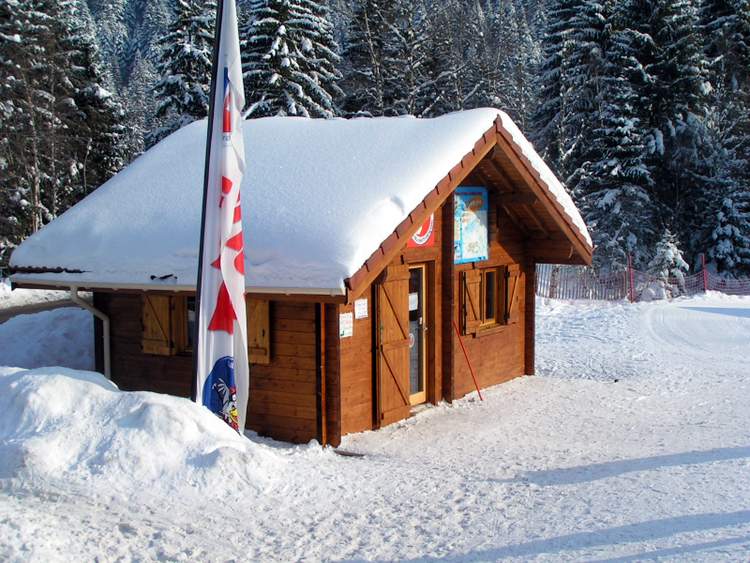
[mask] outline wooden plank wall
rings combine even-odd
[[[262,434],[281,440],[296,442],[306,442],[317,437],[316,357],[315,350],[315,303],[272,302],[270,309],[272,360],[269,365],[251,365],[250,403],[248,409],[248,427]],[[141,296],[137,294],[111,293],[95,293],[95,306],[111,317],[112,379],[122,390],[144,390],[186,397],[190,397],[193,360],[191,355],[163,356],[144,354],[141,349]],[[335,366],[336,344],[334,339],[330,339],[329,352]],[[326,393],[336,393],[335,386],[329,385]],[[333,372],[328,376],[334,379],[338,375]],[[334,311],[336,306],[326,306]]]
[[[353,337],[338,338],[340,347],[340,371],[341,431],[342,435],[373,429],[373,317],[374,313],[372,293],[368,291],[359,299],[367,299],[368,311],[367,319],[354,319]],[[354,305],[340,305],[337,314],[354,314]]]
[[[526,298],[526,268],[522,268],[516,292],[520,297],[518,323],[493,329],[484,333],[480,331],[474,336],[461,336],[475,371],[481,388],[501,383],[526,373]],[[525,264],[524,238],[509,218],[505,217],[493,202],[496,192],[490,187],[489,234],[490,246],[488,260],[475,264],[480,268]],[[451,400],[459,398],[475,390],[470,371],[454,329],[452,329],[452,389],[450,394],[446,394],[446,399]],[[460,272],[473,268],[473,264],[452,265],[453,242],[451,237],[450,244],[443,245],[443,251],[451,253],[453,295],[459,295]],[[452,308],[454,319],[460,324],[459,299],[453,299]],[[483,183],[469,179],[465,184],[477,186]]]
[[[377,324],[375,316],[375,283],[360,297],[368,299],[368,319],[355,320],[353,337],[340,339],[341,435],[375,428],[379,425],[375,402],[375,392],[374,331]],[[437,212],[435,219],[436,242],[432,248],[405,248],[391,264],[427,264],[428,284],[428,302],[429,332],[427,397],[429,402],[439,402],[443,397],[443,347],[442,328],[443,310],[441,298],[443,287],[441,242],[443,238],[443,227],[442,212]],[[354,313],[354,306],[339,306],[338,313]]]
[[[248,426],[262,435],[270,436],[276,439],[294,442],[306,442],[317,437],[316,354],[316,303],[272,302],[270,310],[271,354],[271,363],[267,365],[251,365],[250,402],[248,408]]]
[[[112,379],[122,389],[128,391],[151,391],[189,398],[191,391],[193,364],[192,356],[160,356],[144,354],[141,349],[142,331],[142,298],[140,294],[106,293],[94,293],[94,305],[110,317],[112,373]]]

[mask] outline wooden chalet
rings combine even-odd
[[[247,146],[249,177],[243,185],[243,209],[262,208],[255,217],[250,211],[246,248],[260,247],[248,257],[248,316],[250,368],[249,429],[280,440],[338,445],[343,435],[377,428],[408,417],[420,404],[455,400],[476,389],[462,345],[483,388],[534,373],[535,337],[535,267],[537,263],[590,264],[592,247],[586,228],[567,194],[506,115],[495,110],[476,110],[430,120],[395,118],[320,121],[277,118],[248,123]],[[193,304],[199,218],[181,207],[181,184],[190,185],[190,207],[200,208],[202,124],[192,125],[194,133],[177,132],[19,248],[12,258],[15,285],[94,291],[97,367],[123,389],[153,391],[188,397],[191,389]],[[128,207],[155,168],[174,169],[185,177],[160,180],[144,195],[150,206]],[[322,249],[337,258],[329,265],[313,258],[316,241],[325,244],[338,227],[346,249]],[[295,170],[264,161],[313,151]],[[298,204],[295,189],[306,199],[296,224],[283,214]],[[343,180],[334,169],[341,163],[351,166],[351,174]],[[370,225],[359,240],[348,231],[360,224]],[[280,189],[275,208],[262,205]],[[344,211],[326,219],[318,216],[339,207]],[[196,232],[190,240],[175,240],[192,229]],[[333,194],[336,182],[346,184]]]

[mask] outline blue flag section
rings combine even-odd
[[[223,357],[218,360],[204,383],[202,398],[203,405],[222,419],[235,430],[239,430],[239,415],[237,407],[237,391],[235,378],[234,359],[230,357]]]

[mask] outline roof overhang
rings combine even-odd
[[[471,151],[464,156],[402,222],[369,258],[357,272],[345,281],[347,289],[347,302],[351,302],[364,292],[367,288],[399,253],[407,242],[433,213],[437,211],[453,192],[477,167],[485,159],[493,160],[492,151],[499,151],[506,156],[522,180],[522,185],[533,195],[534,199],[551,218],[564,237],[562,246],[559,240],[549,242],[547,250],[533,253],[529,258],[535,262],[551,262],[590,265],[592,261],[593,248],[584,235],[571,221],[563,206],[553,195],[553,190],[524,153],[523,149],[504,126],[499,116],[492,125],[475,144]]]
[[[167,282],[148,284],[141,284],[110,282],[96,282],[84,280],[68,279],[62,279],[51,277],[42,277],[38,274],[25,274],[21,272],[11,274],[11,281],[14,287],[33,289],[46,289],[53,290],[68,289],[73,287],[83,291],[127,292],[182,293],[194,294],[196,290],[196,285],[176,284]],[[271,298],[278,299],[315,297],[314,301],[324,302],[343,303],[346,299],[346,290],[341,288],[332,288],[256,287],[246,287],[246,294],[259,298]]]

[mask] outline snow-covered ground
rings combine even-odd
[[[69,294],[65,291],[19,289],[11,290],[11,286],[8,278],[0,278],[0,311],[8,309],[32,305],[47,303],[69,301]]]
[[[5,369],[0,376],[0,560],[323,560],[598,560],[747,560],[750,548],[750,300],[713,294],[701,298],[637,305],[550,301],[539,303],[538,377],[520,379],[487,391],[484,403],[475,397],[425,410],[411,419],[382,430],[347,437],[342,448],[365,457],[343,457],[315,445],[297,446],[237,437],[188,401],[146,393],[120,393],[99,376],[56,368],[31,371]]]

